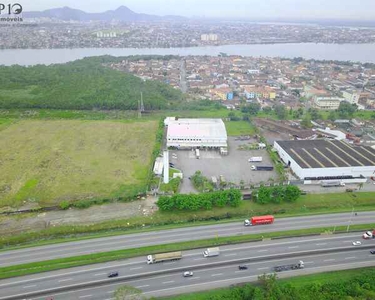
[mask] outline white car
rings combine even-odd
[[[359,241],[355,241],[352,243],[354,246],[358,246],[361,245],[361,242]]]
[[[189,271],[187,271],[183,273],[183,276],[186,277],[192,277],[193,276],[193,272]]]

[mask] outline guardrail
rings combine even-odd
[[[78,290],[84,288],[104,286],[108,284],[112,284],[118,282],[125,282],[141,278],[145,278],[172,273],[184,272],[187,269],[191,270],[208,269],[220,266],[232,265],[269,260],[277,260],[283,258],[287,258],[307,256],[330,253],[340,252],[355,251],[359,249],[373,249],[374,245],[367,245],[369,246],[331,248],[315,250],[294,252],[282,254],[261,256],[251,258],[235,259],[222,262],[218,262],[194,265],[187,267],[182,267],[152,272],[142,273],[134,275],[94,281],[71,285],[48,289],[32,292],[2,297],[0,297],[0,300],[17,300],[35,297],[48,296],[58,293]]]

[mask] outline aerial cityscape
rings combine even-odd
[[[190,300],[203,299],[244,300],[375,299],[375,10],[375,3],[365,0],[355,4],[348,0],[333,0],[324,4],[311,1],[269,0],[198,1],[130,0],[125,5],[121,0],[99,1],[42,0],[25,2],[0,4],[0,300],[24,299],[43,300],[130,300],[153,299]]]

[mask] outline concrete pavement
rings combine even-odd
[[[189,227],[160,231],[148,232],[115,236],[71,242],[0,252],[0,266],[7,266],[38,261],[95,253],[155,245],[193,240],[257,233],[274,232],[286,230],[292,230],[308,228],[325,227],[332,227],[332,231],[335,226],[344,226],[357,224],[374,223],[375,217],[375,212],[360,212],[357,217],[350,213],[346,213],[300,217],[276,219],[274,223],[270,225],[257,226],[251,227],[244,227],[242,222],[231,223],[203,226]]]
[[[195,274],[203,274],[209,269],[232,269],[245,261],[249,264],[261,264],[272,259],[274,265],[284,260],[294,262],[302,257],[312,255],[312,251],[320,252],[316,256],[329,257],[327,261],[335,261],[336,257],[342,257],[348,262],[358,259],[357,252],[369,254],[369,250],[363,250],[364,247],[375,248],[375,240],[362,240],[360,233],[350,233],[337,235],[297,238],[242,244],[221,247],[221,253],[219,257],[204,258],[202,254],[203,249],[182,252],[184,257],[179,261],[150,265],[146,265],[146,258],[141,257],[119,262],[114,262],[39,274],[4,280],[0,281],[0,299],[6,296],[16,295],[58,287],[67,287],[75,284],[107,280],[107,274],[112,271],[118,271],[121,277],[142,276],[146,278],[131,279],[116,285],[124,285],[134,281],[140,286],[149,287],[156,286],[165,288],[169,291],[177,290],[174,285],[172,290],[168,288],[172,283],[180,283],[174,279],[168,286],[164,281],[158,284],[143,283],[155,280],[157,278],[182,278],[182,272],[186,270],[194,270]],[[106,285],[102,287],[108,295],[111,288],[115,283],[108,281]],[[227,282],[235,280],[245,272],[241,272],[233,271],[235,276]],[[356,240],[361,240],[363,246],[356,247],[351,244]],[[270,269],[259,267],[264,269],[257,269],[258,273],[262,270],[269,273]],[[333,253],[321,254],[321,251],[336,251]],[[221,273],[212,277],[222,277],[227,273]],[[375,264],[375,255],[372,255],[370,261]],[[163,274],[155,274],[159,271],[168,271]],[[190,280],[199,280],[196,275]],[[96,290],[92,287],[84,290]],[[189,282],[183,277],[184,283]],[[71,299],[69,298],[54,298],[58,299]],[[65,292],[64,295],[71,294]],[[148,288],[143,290],[147,292]]]

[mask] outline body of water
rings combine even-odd
[[[274,57],[283,57],[287,58],[302,57],[306,59],[355,61],[356,62],[368,62],[375,63],[375,44],[325,44],[303,43],[295,43],[293,44],[268,44],[246,45],[232,45],[201,47],[181,48],[144,48],[140,49],[134,48],[91,48],[69,49],[14,49],[0,50],[0,65],[11,65],[15,64],[24,65],[63,63],[91,56],[109,55],[116,56],[141,55],[157,54],[158,55],[178,55],[182,56],[193,55],[208,55],[215,56],[222,52],[230,55]]]

